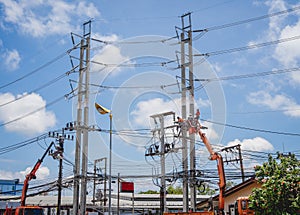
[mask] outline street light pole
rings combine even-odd
[[[109,117],[110,119],[110,135],[109,152],[109,177],[108,175],[109,183],[109,199],[108,214],[111,215],[112,210],[111,209],[111,187],[112,179],[111,181],[112,167],[112,120],[113,116],[111,111],[96,103],[95,102],[95,107],[97,111],[101,114],[105,114],[110,113]]]
[[[112,174],[112,118],[113,116],[111,112],[110,113],[109,117],[110,119],[110,138],[109,151],[110,149],[109,156],[109,215],[111,215],[112,210],[111,209],[112,202],[111,199],[111,192],[112,176],[111,178]]]

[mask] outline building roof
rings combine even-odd
[[[148,209],[160,208],[160,194],[136,194],[132,195],[131,193],[120,193],[120,197],[119,202],[120,207],[124,209],[127,208],[132,208],[133,204],[133,197],[134,199],[134,206],[136,209],[141,208]],[[26,198],[26,205],[38,205],[42,207],[55,207],[57,204],[58,197],[51,195],[35,196]],[[167,207],[181,209],[183,206],[183,195],[167,194]],[[73,204],[73,196],[62,196],[61,201],[61,205],[64,206],[71,207]],[[91,196],[87,196],[87,207],[100,206],[103,202],[98,201],[93,204],[93,199]],[[112,207],[115,208],[117,207],[118,196],[115,192],[112,195]],[[209,195],[197,195],[197,201],[202,201],[210,197]],[[109,204],[107,200],[106,206]],[[0,198],[1,201],[1,195]]]
[[[243,182],[225,191],[224,197],[227,197],[234,193],[235,193],[243,189],[252,184],[257,183],[257,180],[253,177],[251,177]],[[197,207],[209,203],[207,202],[212,200],[214,201],[218,201],[219,197],[219,194],[217,194],[212,197],[213,198],[207,199],[206,199],[197,203]]]

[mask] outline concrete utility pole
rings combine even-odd
[[[85,47],[86,54],[85,59],[86,66],[85,73],[85,86],[84,113],[84,124],[82,150],[82,171],[81,190],[80,207],[80,211],[82,215],[86,213],[86,207],[87,185],[87,179],[88,157],[88,146],[89,124],[89,80],[90,58],[90,47],[91,25],[91,21],[87,22],[83,24],[83,29],[84,31],[83,36],[86,42]]]
[[[189,66],[189,97],[190,107],[189,111],[191,116],[194,117],[195,113],[194,109],[194,82],[193,63],[193,59],[192,34],[191,15],[189,12],[188,17],[189,15],[189,20],[190,28],[188,32],[188,46]],[[195,153],[195,134],[193,133],[189,134],[190,146],[190,178],[191,176],[190,181],[193,183],[190,183],[191,208],[194,212],[196,208],[196,191],[195,180],[196,180],[195,176],[195,172],[196,168],[195,161],[196,156]]]
[[[166,113],[157,114],[150,116],[154,121],[155,122],[159,121],[160,125],[161,126],[157,129],[153,130],[153,132],[158,132],[158,134],[160,141],[160,151],[159,156],[160,154],[161,167],[160,180],[161,178],[160,187],[160,209],[161,213],[159,214],[164,214],[162,213],[167,212],[166,195],[166,186],[165,167],[165,153],[169,152],[168,151],[165,142],[165,129],[167,129],[165,126],[165,117],[172,115],[174,121],[175,117],[175,113],[173,112],[164,112]]]
[[[162,213],[166,212],[166,189],[165,172],[165,144],[164,140],[165,136],[164,127],[164,120],[163,116],[160,116],[159,119],[161,127],[160,133],[161,151],[161,189],[160,193],[161,197],[161,213],[164,214]]]
[[[188,212],[189,204],[188,180],[188,163],[187,158],[188,160],[188,155],[187,150],[188,152],[187,145],[187,134],[186,129],[184,126],[182,129],[182,147],[183,145],[182,156],[183,176],[183,212]],[[182,105],[181,109],[182,119],[186,119],[187,115],[186,114],[186,76],[185,55],[185,51],[184,32],[182,32],[181,35],[181,105]]]
[[[67,128],[63,128],[61,133],[53,132],[49,132],[49,137],[54,138],[55,138],[57,143],[59,144],[55,146],[55,151],[50,150],[49,155],[53,157],[53,159],[55,159],[59,160],[59,170],[57,183],[58,185],[58,192],[57,209],[57,213],[55,214],[60,214],[61,210],[61,201],[62,183],[62,176],[63,172],[62,171],[63,167],[62,163],[63,161],[64,145],[64,141],[67,140],[72,140],[75,138],[71,135],[65,135],[64,131],[68,129]]]
[[[61,214],[61,200],[62,184],[62,164],[64,148],[64,128],[62,131],[62,137],[61,135],[58,141],[59,143],[59,149],[61,158],[60,156],[59,161],[59,166],[58,183],[58,193],[57,210],[57,214]]]
[[[93,202],[94,206],[97,200],[98,202],[98,199],[101,203],[102,206],[102,201],[104,201],[105,204],[106,194],[106,178],[107,176],[106,171],[107,167],[106,166],[107,162],[107,158],[105,157],[103,158],[102,158],[94,160],[94,178],[93,195]],[[103,197],[102,195],[100,200],[99,197],[98,195],[96,198],[96,193],[97,191],[96,186],[100,183],[96,180],[100,177],[99,176],[96,172],[97,172],[97,163],[102,163],[100,162],[104,161],[104,174],[102,174],[103,181],[102,184],[104,185],[103,192]],[[102,171],[102,168],[101,169]]]
[[[224,162],[224,163],[235,162],[239,162],[240,164],[241,173],[242,181],[243,183],[245,180],[244,169],[243,164],[243,160],[241,151],[241,147],[240,144],[238,144],[236,145],[222,148],[222,150],[220,151],[226,152],[226,156],[228,152],[235,155],[238,154],[238,158],[230,158],[229,160],[227,156],[224,157],[226,158]],[[235,151],[238,150],[238,153]]]
[[[182,118],[185,119],[187,118],[186,99],[188,89],[189,95],[189,115],[194,117],[194,84],[193,63],[192,40],[192,32],[191,17],[191,13],[188,13],[181,16],[182,27],[181,28],[182,31],[181,36],[181,83],[182,93],[181,97],[182,107]],[[196,188],[193,183],[190,183],[195,181],[195,134],[189,134],[190,148],[190,171],[188,171],[188,155],[187,136],[187,132],[185,127],[182,132],[182,142],[183,146],[182,159],[184,175],[183,180],[183,211],[188,213],[189,209],[189,194],[188,189],[190,184],[191,209],[195,212],[196,202]],[[186,71],[187,65],[189,70],[189,84],[187,87],[186,80]],[[185,62],[186,55],[185,50],[186,44],[188,47],[188,62]]]
[[[91,24],[91,20],[83,24],[83,36],[81,37],[80,50],[79,75],[78,87],[77,114],[77,121],[73,123],[68,123],[67,129],[72,130],[76,130],[75,162],[74,169],[74,176],[73,199],[73,215],[85,214],[86,202],[86,194],[87,172],[88,145],[88,133],[90,129],[89,126],[89,80],[90,46]],[[83,97],[84,99],[84,120],[82,120],[82,115]],[[80,207],[79,205],[80,179],[81,179],[81,190]],[[80,176],[80,154],[82,153],[81,172]],[[85,76],[85,83],[83,84],[84,78]],[[83,144],[82,141],[82,134],[83,136]],[[85,89],[82,87],[85,86]]]
[[[83,68],[84,48],[84,39],[81,40],[80,53],[79,76],[78,86],[78,90],[77,113],[77,121],[76,136],[75,157],[74,177],[73,198],[73,215],[77,215],[79,210],[79,193],[80,173],[80,160],[82,132],[81,126],[82,124],[82,100],[83,94],[82,90],[83,74],[84,66]]]

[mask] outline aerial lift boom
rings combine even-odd
[[[22,188],[21,204],[20,206],[14,209],[12,208],[6,208],[6,210],[4,213],[4,215],[21,215],[28,214],[43,215],[44,213],[42,208],[38,206],[26,206],[25,203],[27,195],[28,185],[29,187],[29,181],[36,178],[36,173],[43,161],[45,157],[51,148],[54,144],[54,142],[51,142],[51,143],[46,150],[42,157],[39,159],[38,160],[33,168],[30,173],[26,175],[24,182],[23,189]]]
[[[200,112],[198,108],[195,118],[190,117],[187,121],[187,125],[190,134],[194,133],[198,133],[201,139],[205,145],[210,155],[209,159],[211,160],[215,160],[217,161],[217,165],[219,180],[219,184],[218,182],[219,188],[219,198],[218,213],[219,215],[223,215],[224,213],[224,196],[226,184],[226,180],[225,176],[223,159],[221,155],[213,150],[211,145],[208,139],[205,135],[205,133],[202,133],[201,129],[207,129],[207,127],[202,126],[199,121],[200,116]]]
[[[198,133],[200,137],[205,145],[210,154],[210,160],[216,160],[217,162],[217,166],[219,178],[219,184],[218,182],[219,188],[219,215],[223,215],[224,213],[224,195],[226,184],[225,174],[224,169],[224,165],[222,156],[218,153],[213,151],[213,150],[209,141],[205,135],[205,133],[202,133],[200,129],[198,132]]]
[[[55,142],[51,142],[51,143],[41,158],[39,159],[38,160],[33,168],[30,173],[26,175],[26,179],[25,177],[23,188],[22,191],[21,202],[21,206],[25,206],[26,197],[29,183],[29,181],[36,178],[36,173],[43,161],[45,157],[54,143]]]

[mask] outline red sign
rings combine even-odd
[[[134,192],[134,183],[132,182],[121,182],[121,192],[125,192],[132,193]]]

